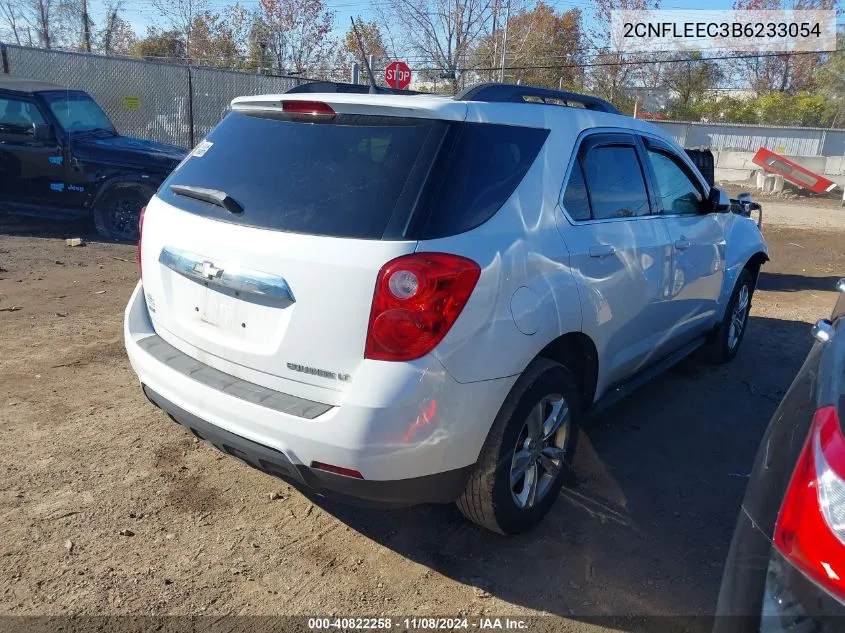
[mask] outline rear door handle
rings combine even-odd
[[[674,248],[677,250],[685,250],[691,247],[691,242],[687,239],[679,239],[674,242]]]
[[[615,248],[611,245],[602,245],[594,246],[590,247],[589,252],[589,256],[596,258],[601,258],[610,256],[615,254]]]

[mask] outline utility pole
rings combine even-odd
[[[500,82],[504,82],[505,72],[506,56],[507,46],[508,30],[509,16],[511,1],[507,0],[505,17],[503,38],[501,59]]]

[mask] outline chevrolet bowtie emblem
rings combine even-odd
[[[213,279],[221,277],[223,273],[223,269],[217,268],[211,261],[202,261],[204,262],[195,264],[194,271],[200,274],[205,278],[209,279]]]

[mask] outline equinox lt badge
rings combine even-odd
[[[312,367],[302,365],[294,363],[286,363],[287,368],[291,370],[315,376],[347,382],[351,381],[351,374],[337,373]]]

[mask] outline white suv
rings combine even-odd
[[[731,360],[742,341],[759,267],[769,256],[757,224],[731,211],[728,196],[707,184],[682,149],[661,128],[618,114],[611,105],[589,96],[489,83],[454,97],[371,94],[290,94],[237,98],[230,113],[171,175],[145,209],[139,254],[143,274],[124,315],[127,353],[149,399],[200,437],[253,466],[324,495],[386,506],[456,501],[465,516],[491,530],[511,534],[529,529],[546,514],[566,481],[582,419],[703,345],[717,361]]]

